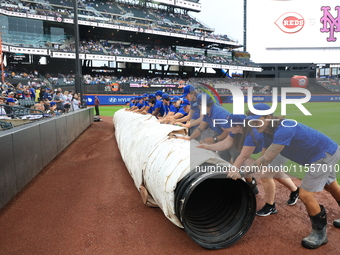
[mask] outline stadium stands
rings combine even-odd
[[[340,78],[334,77],[330,77],[326,78],[319,78],[316,80],[316,84],[317,84],[330,91],[331,92],[335,92],[339,93],[340,91]]]

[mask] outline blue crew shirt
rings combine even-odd
[[[170,105],[163,104],[164,113],[167,115],[169,113],[170,109]]]
[[[289,120],[284,120],[275,130],[273,135],[268,134],[264,133],[265,142],[264,147],[267,148],[269,147],[271,143],[285,145],[284,149],[281,151],[281,155],[301,165],[310,164],[322,158],[326,157],[326,152],[332,155],[335,153],[338,147],[338,144],[330,138],[324,134],[314,129],[303,124],[299,123],[295,126],[296,122]]]
[[[175,115],[177,113],[179,109],[172,104],[170,106],[170,112],[173,112]]]
[[[178,110],[178,114],[179,113],[183,114],[183,117],[187,116],[188,114],[189,113],[185,112],[184,107],[182,107]]]
[[[137,105],[135,105],[139,108],[137,109],[140,109],[145,106],[145,102],[144,101],[141,103],[137,103]]]
[[[198,106],[194,106],[194,103],[196,103],[195,101],[191,103],[190,108],[190,109],[194,111],[194,114],[193,114],[191,119],[195,120],[200,118],[200,108],[199,110]]]
[[[214,124],[214,120],[218,123],[218,120],[226,120],[227,118],[230,114],[230,112],[222,107],[222,106],[214,104],[211,108],[210,113],[206,113],[208,114],[204,115],[203,120],[204,121],[208,123],[210,128],[215,131],[219,135],[223,133],[223,128],[222,130],[223,125],[217,124]]]
[[[152,114],[153,110],[154,112],[155,107],[154,106],[150,106],[149,111],[148,109],[148,113]]]
[[[156,100],[155,107],[154,105],[155,109],[159,108],[159,115],[162,116],[164,115],[164,110],[162,101],[158,100]]]
[[[244,146],[246,146],[255,147],[255,148],[252,154],[256,154],[262,151],[263,146],[264,144],[264,140],[263,133],[259,133],[256,128],[252,128],[253,134],[253,136],[248,132],[244,140],[243,145]],[[229,134],[233,139],[235,135],[231,131]]]

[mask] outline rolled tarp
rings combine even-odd
[[[229,246],[243,236],[250,226],[255,216],[256,204],[255,196],[247,184],[241,180],[235,181],[227,178],[224,170],[229,169],[231,165],[219,157],[215,152],[196,148],[198,142],[188,140],[187,129],[179,126],[163,124],[159,123],[155,117],[150,115],[142,115],[121,109],[114,114],[113,120],[117,143],[124,162],[133,180],[136,187],[140,192],[144,203],[151,206],[158,206],[169,220],[179,227],[184,228],[188,235],[197,243],[206,248],[217,249]]]

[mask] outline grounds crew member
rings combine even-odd
[[[299,164],[304,168],[309,167],[303,180],[299,192],[300,198],[305,205],[312,224],[312,231],[309,236],[305,237],[301,243],[303,247],[310,249],[315,249],[328,242],[326,230],[327,224],[326,210],[323,205],[319,205],[314,196],[314,192],[319,192],[325,190],[329,192],[340,206],[340,187],[336,180],[337,163],[340,158],[340,146],[334,141],[322,133],[310,127],[292,120],[287,120],[269,115],[262,116],[260,115],[247,116],[252,120],[252,125],[257,127],[258,132],[264,133],[264,147],[267,149],[263,156],[256,160],[252,166],[256,168],[250,171],[257,171],[271,163],[275,157],[279,154]],[[228,173],[229,178],[235,179],[240,178],[243,174],[242,170]],[[333,221],[334,226],[340,229],[340,219]],[[266,121],[266,119],[270,120],[275,118],[281,120],[279,121],[270,121]],[[269,105],[266,109],[270,109]]]
[[[227,137],[230,132],[230,126],[226,127],[226,124],[215,124],[215,120],[227,120],[230,114],[230,112],[222,107],[220,104],[215,104],[213,98],[209,95],[205,93],[197,94],[195,106],[197,106],[201,111],[202,105],[202,96],[205,95],[207,103],[207,114],[203,116],[203,118],[199,125],[195,130],[190,136],[190,139],[194,139],[200,135],[206,128],[210,127],[214,133],[212,137],[208,137],[203,140],[204,143],[209,144],[213,144],[223,140]],[[236,147],[232,147],[228,149],[219,152],[220,157],[225,160],[230,162],[233,158],[234,162],[239,155],[241,153],[234,148]],[[254,194],[258,194],[257,184],[255,179],[251,178],[246,178],[246,182],[253,190]]]

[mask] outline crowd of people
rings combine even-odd
[[[332,92],[340,92],[340,78],[338,77],[320,77],[316,79],[316,83],[327,89]]]
[[[282,116],[275,116],[270,112],[271,108],[268,104],[262,103],[255,104],[253,112],[248,110],[245,114],[232,114],[219,104],[218,100],[210,94],[202,93],[195,87],[191,85],[184,86],[182,97],[171,95],[158,91],[154,94],[145,94],[132,98],[126,111],[142,114],[149,114],[155,116],[160,123],[184,126],[188,128],[189,139],[199,141],[198,148],[218,152],[221,158],[229,162],[231,166],[225,176],[234,180],[243,178],[255,194],[259,193],[255,176],[260,177],[264,190],[265,205],[255,215],[263,217],[279,213],[276,207],[275,191],[276,181],[286,187],[290,192],[287,202],[287,206],[294,206],[300,199],[305,206],[312,225],[311,234],[301,240],[301,245],[308,249],[315,249],[328,242],[326,230],[327,226],[326,210],[315,198],[315,193],[324,190],[328,191],[340,206],[340,187],[336,180],[337,164],[340,159],[340,146],[329,137],[317,130],[295,121],[286,119]],[[292,160],[303,167],[308,169],[300,187],[297,187],[286,173],[285,165],[288,160]],[[333,226],[340,229],[340,219],[333,221]],[[250,156],[254,154],[261,154],[256,160]],[[321,167],[322,171],[315,171],[316,166]],[[201,112],[205,101],[205,113]]]
[[[5,81],[0,88],[0,107],[1,111],[0,116],[1,119],[39,119],[45,117],[52,117],[79,110],[82,106],[82,102],[79,94],[74,93],[74,91],[64,91],[60,88],[54,90],[46,86],[34,85],[23,85],[20,83],[15,86]]]

